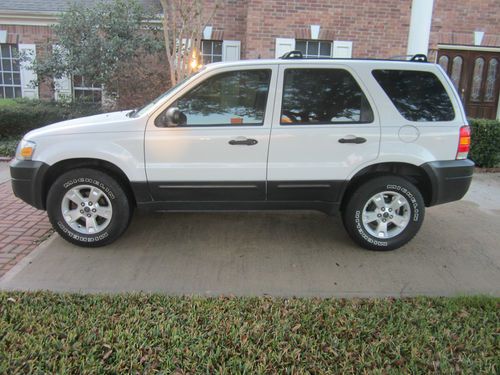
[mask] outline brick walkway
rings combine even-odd
[[[0,278],[16,264],[36,247],[40,241],[50,233],[51,227],[45,211],[38,210],[26,204],[14,196],[12,192],[10,181],[8,181],[0,184]]]

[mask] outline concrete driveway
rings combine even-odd
[[[422,230],[410,244],[396,251],[380,253],[363,250],[354,245],[343,230],[340,220],[317,213],[199,213],[137,214],[125,235],[113,245],[97,249],[85,249],[70,245],[55,234],[0,280],[0,288],[85,292],[122,292],[143,291],[176,294],[216,295],[220,294],[292,296],[336,296],[351,297],[478,294],[500,295],[500,174],[477,174],[469,193],[463,201],[428,209]]]

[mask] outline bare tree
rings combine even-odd
[[[161,0],[161,4],[163,9],[163,28],[166,50],[168,65],[169,63],[171,84],[174,85],[198,69],[200,63],[201,37],[205,26],[210,22],[221,3],[221,0],[214,0],[212,6],[207,9],[207,0]]]

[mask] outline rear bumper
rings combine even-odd
[[[15,196],[38,209],[45,209],[44,188],[43,182],[46,173],[50,166],[40,161],[27,161],[14,159],[10,165],[11,182],[13,191]]]
[[[437,161],[426,163],[421,166],[426,172],[430,179],[432,186],[432,196],[427,206],[432,206],[449,202],[459,200],[465,195],[468,190],[472,180],[474,165],[472,161],[467,159],[463,160]]]

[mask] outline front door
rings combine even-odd
[[[179,93],[176,97],[171,99],[157,116],[153,115],[148,122],[145,138],[145,150],[146,170],[150,191],[155,201],[248,201],[265,200],[266,165],[267,161],[271,119],[273,96],[269,87],[275,83],[277,67],[248,66],[243,69],[231,68],[208,73],[197,83]],[[178,126],[164,127],[162,119],[169,108],[178,108],[180,113]]]
[[[460,95],[468,117],[479,118],[488,118],[492,119],[496,118],[498,105],[500,84],[500,52],[491,52],[471,50],[452,50],[440,49],[438,55],[438,62],[441,66],[448,74]]]
[[[333,67],[329,64],[324,66],[307,64],[280,67],[277,96],[269,154],[268,171],[268,200],[337,202],[344,183],[354,171],[364,164],[377,158],[379,150],[380,134],[379,122],[373,104],[368,99],[354,73],[344,66]]]

